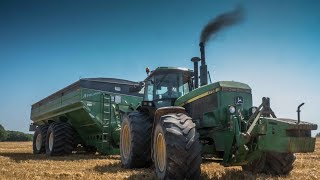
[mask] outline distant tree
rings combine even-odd
[[[5,141],[7,137],[7,133],[3,126],[0,124],[0,141]]]
[[[8,135],[6,141],[31,141],[32,139],[32,135],[30,134],[26,134],[21,132],[15,131],[7,131]]]
[[[22,132],[16,131],[6,131],[2,125],[0,123],[0,142],[3,141],[32,141],[33,137],[33,135],[31,134],[27,134]]]
[[[320,137],[320,132],[316,134],[316,137]]]

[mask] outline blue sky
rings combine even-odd
[[[192,68],[191,57],[199,56],[199,38],[202,28],[210,19],[223,12],[232,10],[238,3],[242,4],[245,10],[246,17],[244,22],[220,33],[209,42],[206,47],[207,62],[213,81],[224,80],[234,80],[249,84],[253,90],[254,103],[258,105],[264,95],[270,97],[272,108],[279,117],[296,118],[296,107],[301,102],[307,103],[302,109],[302,119],[308,121],[319,124],[318,112],[320,99],[319,93],[320,85],[320,45],[320,2],[315,0],[266,1],[212,1],[208,0],[198,1],[193,0],[188,1],[178,0],[173,2],[168,0],[160,1],[89,1],[30,1],[0,0],[0,98],[2,103],[0,107],[0,123],[7,129],[27,132],[30,121],[30,108],[33,103],[76,81],[81,77],[114,77],[140,81],[146,77],[145,68],[150,66],[152,70],[158,66],[176,66]]]

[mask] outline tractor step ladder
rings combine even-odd
[[[111,96],[103,93],[102,98],[102,105],[103,103],[101,110],[102,108],[102,126],[103,126],[102,130],[101,149],[103,153],[108,154],[108,153],[111,149],[110,144],[111,120]]]

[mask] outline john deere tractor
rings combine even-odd
[[[225,166],[242,166],[244,170],[250,171],[254,173],[264,173],[276,175],[288,174],[292,170],[295,157],[293,153],[302,153],[315,151],[315,138],[311,138],[311,130],[317,130],[317,125],[297,120],[278,118],[270,107],[270,99],[266,97],[262,98],[262,103],[257,107],[253,106],[251,88],[246,84],[233,81],[222,81],[209,84],[203,43],[200,43],[201,58],[192,58],[194,65],[194,71],[183,68],[159,67],[150,73],[144,82],[144,98],[139,107],[133,112],[123,115],[120,140],[121,162],[127,168],[138,168],[151,166],[153,161],[157,178],[162,179],[198,179],[201,173],[200,166],[203,157],[214,157],[221,160],[221,164]],[[200,72],[200,79],[198,74],[198,64],[201,60]],[[300,105],[298,111],[299,116],[300,110]]]

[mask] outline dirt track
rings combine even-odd
[[[116,156],[86,155],[79,154],[63,157],[48,157],[44,155],[33,155],[31,150],[32,146],[31,142],[24,142],[20,143],[12,142],[0,142],[0,179],[87,179],[155,179],[153,169],[138,169],[130,170],[121,168],[120,157]],[[294,165],[294,170],[287,176],[276,177],[280,179],[320,179],[320,139],[317,139],[316,152],[307,154],[296,154],[297,158]],[[241,167],[232,167],[226,168],[214,162],[209,161],[202,164],[201,168],[202,172],[201,177],[204,179],[274,179],[275,177],[269,176],[263,174],[253,175],[250,173],[242,172]]]

